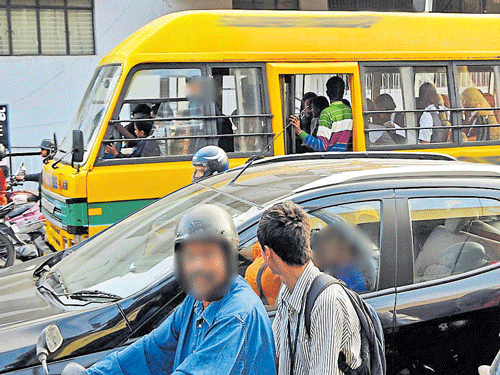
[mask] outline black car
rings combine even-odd
[[[157,201],[74,248],[25,263],[0,272],[0,373],[43,374],[34,348],[42,330],[49,325],[64,338],[53,347],[48,361],[50,374],[58,374],[69,361],[75,361],[87,367],[113,351],[130,344],[160,325],[184,297],[173,277],[173,232],[179,215],[199,203],[212,203],[223,207],[233,216],[240,233],[240,269],[242,276],[252,260],[252,248],[256,241],[257,224],[262,211],[276,202],[290,199],[300,204],[310,215],[312,233],[339,219],[350,224],[370,241],[363,296],[378,312],[385,330],[388,373],[475,373],[480,364],[491,363],[500,347],[500,262],[500,167],[465,163],[438,154],[327,153],[276,157],[255,162],[239,176],[241,167],[181,189]]]

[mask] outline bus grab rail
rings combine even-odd
[[[235,137],[245,137],[268,136],[274,136],[275,132],[270,132],[268,133],[250,133],[232,134],[228,134],[212,135],[214,134],[206,135],[198,135],[171,137],[155,137],[141,138],[119,139],[103,139],[101,143],[127,142],[128,141],[151,141],[168,140],[191,139],[204,139],[208,138],[213,139]]]
[[[113,120],[109,120],[110,124],[129,122],[145,122],[156,121],[160,122],[167,121],[178,121],[201,120],[215,120],[220,119],[243,118],[271,118],[274,116],[271,114],[253,114],[249,115],[214,115],[204,116],[182,117],[170,117],[162,118],[140,119],[135,119]]]

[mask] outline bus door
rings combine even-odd
[[[300,126],[309,134],[314,135],[318,119],[314,120],[308,109],[304,109],[304,98],[319,96],[324,98],[318,98],[318,103],[322,103],[322,109],[330,104],[326,91],[326,83],[330,78],[335,76],[339,77],[344,81],[345,87],[343,101],[351,107],[353,118],[353,133],[348,150],[359,150],[364,148],[364,132],[362,112],[362,101],[359,68],[357,63],[270,63],[267,67],[271,108],[274,115],[273,122],[273,130],[277,133],[288,127],[284,132],[283,142],[276,142],[275,149],[279,143],[286,154],[300,153],[313,151],[303,145],[301,140],[297,137],[292,125],[290,125],[290,115],[300,115],[303,119]],[[310,108],[310,100],[306,103]]]

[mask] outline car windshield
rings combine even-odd
[[[337,167],[328,160],[322,160],[313,165],[299,161],[276,166],[256,165],[249,169],[232,184],[227,184],[241,171],[236,169],[181,189],[161,199],[120,222],[108,230],[100,234],[54,266],[45,276],[48,283],[58,292],[72,293],[83,290],[96,290],[124,297],[129,296],[143,289],[154,282],[171,274],[173,270],[173,241],[175,227],[180,215],[198,204],[208,203],[218,205],[230,213],[238,227],[258,216],[266,206],[275,200],[288,196],[297,188],[334,172]]]
[[[234,198],[227,194],[223,195],[213,189],[198,185],[191,185],[162,199],[122,221],[58,263],[47,275],[46,280],[59,292],[72,293],[83,290],[97,290],[125,297],[133,294],[155,281],[172,273],[173,269],[173,241],[175,229],[179,216],[197,204],[209,203],[222,207],[235,217],[243,213],[258,210],[255,206]]]
[[[83,133],[84,145],[85,147],[84,164],[87,159],[89,148],[93,144],[105,112],[108,106],[122,71],[121,66],[117,65],[103,66],[97,69],[84,97],[81,104],[77,115],[73,123],[59,147],[60,149],[55,158],[62,158],[64,154],[70,151],[72,147],[72,130],[81,130]],[[64,157],[63,162],[70,163],[71,157],[69,154]]]

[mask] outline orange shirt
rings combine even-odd
[[[277,275],[273,274],[271,270],[266,266],[262,273],[260,278],[263,296],[266,298],[270,305],[274,305],[281,285],[281,281]],[[245,275],[245,279],[253,289],[257,295],[262,298],[259,294],[259,289],[257,283],[257,274],[259,273],[259,269],[264,266],[264,262],[263,258],[259,255],[254,261],[247,269]]]

